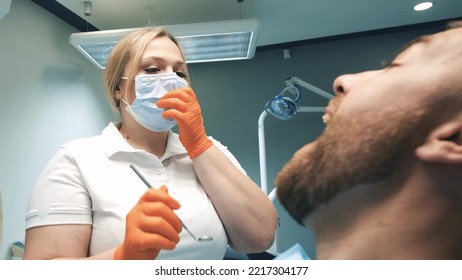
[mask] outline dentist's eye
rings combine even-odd
[[[145,68],[144,70],[146,73],[155,74],[159,72],[160,70],[159,68],[155,67],[147,67],[149,68]]]
[[[188,77],[187,76],[184,72],[178,71],[176,73],[179,77],[184,79]]]

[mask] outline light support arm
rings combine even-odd
[[[264,110],[260,115],[258,121],[258,130],[259,152],[260,174],[260,186],[262,190],[265,194],[269,195],[268,191],[267,180],[266,156],[265,132],[264,122],[269,113]],[[298,112],[307,112],[305,113],[314,112],[324,112],[324,107],[319,106],[300,106]],[[269,197],[274,201],[274,196]]]
[[[292,77],[288,79],[285,82],[287,86],[291,86],[298,85],[315,93],[319,95],[328,99],[332,99],[334,96],[331,94],[306,82],[296,77]]]

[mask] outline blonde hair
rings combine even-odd
[[[106,96],[113,110],[120,111],[117,105],[116,94],[117,90],[119,90],[120,82],[125,70],[125,77],[127,77],[126,83],[124,83],[124,91],[127,95],[128,90],[134,86],[134,78],[138,72],[139,65],[144,51],[147,46],[153,39],[161,37],[167,37],[178,46],[183,59],[184,61],[184,53],[173,35],[163,28],[151,28],[149,27],[136,30],[125,37],[114,46],[108,58],[104,75],[104,84]],[[126,96],[122,97],[127,100]],[[187,67],[185,72],[188,72]]]

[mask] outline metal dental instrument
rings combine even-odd
[[[180,218],[180,220],[182,225],[185,230],[189,233],[191,237],[197,241],[211,241],[214,239],[210,236],[206,236],[208,235],[201,236],[198,238],[189,230],[181,220]]]
[[[201,236],[197,238],[186,226],[181,219],[179,219],[181,223],[183,228],[187,231],[192,238],[197,241],[212,241],[213,239],[213,237],[207,235]],[[145,184],[148,188],[153,188],[151,185],[143,175],[136,169],[134,165],[130,165],[130,167]]]

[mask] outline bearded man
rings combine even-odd
[[[451,24],[448,30],[416,39],[403,49],[393,61],[384,69],[340,76],[334,82],[335,97],[329,104],[323,119],[328,122],[325,130],[317,140],[301,148],[284,167],[275,179],[278,197],[284,207],[297,222],[310,228],[316,237],[317,259],[462,259],[462,20]]]

